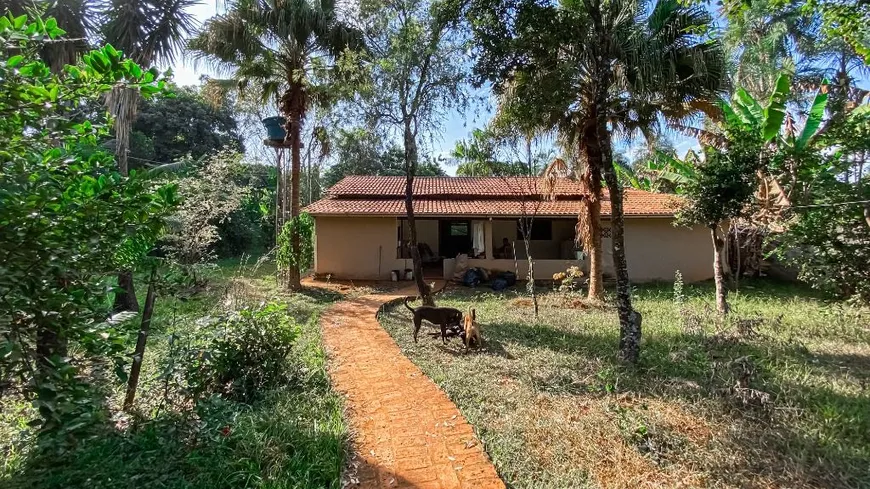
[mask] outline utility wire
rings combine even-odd
[[[128,158],[131,159],[148,163],[151,163],[157,165],[164,165],[169,164],[171,163],[165,162],[160,162],[152,160],[136,157],[128,155]]]
[[[826,207],[833,207],[846,205],[861,204],[865,204],[870,203],[870,200],[861,200],[857,201],[852,201],[832,203],[817,204],[813,204],[794,206],[786,206],[789,208],[803,208]]]

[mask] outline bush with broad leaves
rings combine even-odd
[[[0,164],[0,374],[0,396],[16,389],[35,401],[40,418],[33,421],[44,430],[70,432],[99,417],[98,402],[81,370],[112,363],[121,373],[125,343],[118,325],[108,322],[110,284],[118,269],[131,268],[148,253],[162,232],[166,215],[177,205],[176,186],[156,182],[146,174],[133,172],[126,178],[118,172],[113,156],[97,143],[109,133],[106,117],[83,121],[82,110],[118,85],[136,89],[145,97],[165,92],[165,84],[154,70],[144,71],[109,45],[84,55],[79,65],[66,67],[62,75],[53,74],[38,55],[46,42],[55,42],[65,34],[54,20],[0,17]]]

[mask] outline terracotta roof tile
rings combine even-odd
[[[546,190],[538,177],[416,177],[414,183],[414,196],[457,196],[473,198],[475,196],[514,196],[538,194]],[[327,191],[327,196],[372,196],[376,197],[391,196],[404,197],[406,181],[404,176],[347,176]],[[560,179],[556,184],[555,193],[559,196],[583,196],[579,183],[568,179]]]
[[[414,214],[422,216],[503,216],[518,217],[523,215],[523,201],[515,199],[456,199],[414,198]],[[364,198],[342,198],[328,197],[306,207],[306,211],[314,215],[360,215],[400,217],[406,215],[404,199],[392,197],[380,199]],[[624,204],[624,215],[631,217],[669,217],[673,215],[677,201],[673,196],[632,190],[626,190]],[[553,217],[576,216],[579,210],[579,200],[541,201],[536,215]],[[611,212],[610,203],[605,197],[602,203],[602,216],[609,216]],[[527,215],[532,214],[534,202],[525,201]]]
[[[521,195],[539,195],[542,188],[538,178],[524,177],[417,177],[415,181],[414,205],[416,214],[423,216],[522,216],[524,204],[527,212],[531,213],[537,200],[522,200]],[[308,206],[305,210],[314,215],[345,215],[402,216],[406,214],[404,204],[405,178],[390,176],[348,176],[330,189],[325,198]],[[669,217],[674,215],[674,210],[679,201],[675,196],[629,189],[625,189],[624,212],[626,216],[643,217]],[[582,196],[578,182],[563,178],[556,183],[557,200],[540,201],[537,216],[575,216],[579,210],[579,200]],[[605,190],[602,201],[602,215],[609,216],[611,212],[609,198]]]

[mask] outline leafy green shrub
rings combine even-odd
[[[88,360],[123,360],[124,346],[122,335],[113,325],[103,321],[108,315],[106,283],[120,269],[134,267],[151,248],[164,229],[164,219],[177,203],[176,186],[160,184],[146,174],[133,172],[127,177],[118,172],[112,155],[102,150],[99,141],[110,133],[104,116],[81,121],[81,107],[94,103],[116,86],[137,90],[145,97],[165,92],[165,83],[154,70],[144,71],[109,45],[83,55],[79,66],[65,66],[62,79],[38,58],[46,43],[58,42],[65,33],[54,19],[43,20],[9,16],[0,19],[0,114],[0,213],[0,395],[14,386],[35,397],[40,419],[33,423],[48,431],[71,431],[92,422],[101,402],[93,402],[88,379],[81,374]]]
[[[862,205],[858,203],[842,205],[841,202],[858,202],[870,199],[870,177],[865,177],[864,188],[838,182],[824,182],[825,192],[813,200],[818,207],[798,208],[785,233],[776,236],[778,243],[775,253],[783,262],[797,270],[800,278],[815,288],[831,295],[849,299],[860,304],[870,304],[870,234]]]
[[[219,319],[220,325],[215,328],[216,334],[197,356],[200,361],[189,363],[188,378],[194,390],[202,393],[213,392],[241,402],[250,403],[287,380],[292,368],[292,362],[289,354],[300,332],[300,328],[289,314],[285,305],[272,303],[259,307],[241,310]]]
[[[276,260],[279,270],[285,270],[295,266],[302,274],[313,265],[314,255],[314,220],[308,213],[303,213],[298,216],[286,222],[278,238],[278,246]],[[299,240],[299,250],[293,250],[292,236],[295,228],[298,228]]]
[[[220,237],[217,227],[240,209],[251,192],[248,188],[236,183],[236,178],[243,170],[242,155],[230,150],[222,150],[212,155],[187,174],[177,180],[180,195],[184,200],[170,220],[170,230],[165,239],[167,252],[174,261],[186,266],[190,266],[210,261],[215,258],[213,250]]]
[[[247,188],[249,192],[238,209],[217,225],[217,231],[220,239],[215,246],[215,252],[220,258],[237,257],[246,254],[257,255],[272,247],[275,241],[275,188],[277,180],[277,174],[274,167],[257,164],[244,164],[240,173],[234,177],[236,185]]]

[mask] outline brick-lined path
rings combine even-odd
[[[408,288],[393,293],[370,295],[337,303],[324,313],[321,320],[324,340],[329,357],[329,372],[337,390],[345,395],[355,454],[343,479],[345,486],[376,489],[387,488],[477,488],[484,489],[505,487],[475,436],[472,428],[445,394],[409,360],[401,352],[397,345],[377,321],[376,314],[383,303],[409,295],[416,295],[416,289]],[[408,335],[413,331],[409,320]]]

